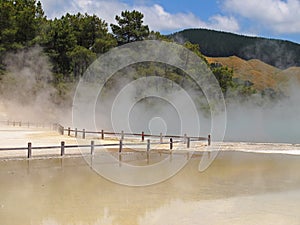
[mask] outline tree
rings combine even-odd
[[[4,53],[8,50],[12,49],[15,39],[15,35],[17,31],[13,21],[14,11],[14,7],[11,1],[0,1],[0,64],[2,64]]]
[[[71,64],[73,68],[73,73],[75,78],[81,77],[84,73],[92,61],[95,60],[96,56],[97,55],[90,50],[82,46],[77,46],[70,52],[68,52],[68,56],[71,60]]]
[[[69,21],[68,14],[60,19],[56,19],[49,22],[50,24],[49,28],[47,31],[45,36],[46,40],[43,41],[43,46],[54,64],[53,71],[55,73],[60,74],[60,73],[67,77],[70,75],[71,69],[71,60],[69,56],[68,57],[68,52],[72,52],[76,45],[76,38],[71,25]]]
[[[169,42],[173,42],[173,40],[167,36],[166,35],[162,35],[160,32],[156,31],[151,31],[149,34],[148,38],[146,39],[153,40],[159,40]]]
[[[121,13],[121,18],[120,16],[116,16],[115,18],[118,24],[119,25],[111,24],[111,29],[117,40],[120,45],[136,41],[140,41],[145,39],[145,38],[149,36],[149,28],[147,25],[143,25],[143,19],[144,15],[140,12],[134,10],[131,12],[126,10]]]
[[[0,3],[0,49],[5,52],[6,51],[19,49],[24,46],[28,46],[32,43],[29,42],[35,37],[37,29],[36,13],[37,7],[35,0],[14,0],[16,1],[8,0],[1,0]],[[38,6],[41,7],[41,5]]]
[[[18,0],[20,1],[14,1],[14,3],[16,10],[15,21],[17,28],[16,37],[16,41],[20,43],[25,46],[29,44],[29,41],[33,40],[36,34],[37,29],[36,16],[36,1],[34,0],[22,0],[24,1]]]
[[[213,66],[212,71],[218,81],[222,91],[224,95],[226,95],[227,91],[235,86],[233,79],[233,70],[228,68],[229,67],[220,66],[222,67],[214,67]]]
[[[92,47],[92,51],[96,53],[96,54],[100,54],[104,53],[108,51],[112,48],[117,46],[117,42],[116,41],[111,34],[108,34],[104,36],[105,37],[95,39],[95,42],[93,46]]]
[[[198,44],[192,44],[192,43],[188,41],[186,42],[185,42],[183,46],[185,47],[196,54],[198,56],[208,65],[207,59],[206,59],[202,53],[201,54],[200,48]]]
[[[4,68],[3,64],[3,60],[6,54],[11,51],[15,51],[23,48],[32,46],[38,42],[35,39],[39,36],[40,28],[44,26],[40,23],[46,20],[40,1],[36,2],[35,0],[1,0],[0,3],[0,69]]]
[[[85,48],[93,51],[94,53],[99,54],[103,53],[107,51],[112,47],[115,47],[117,44],[115,39],[112,34],[109,34],[108,31],[107,23],[95,15],[91,16],[87,14],[82,14],[78,13],[77,15],[69,15],[71,24],[73,28],[75,36],[77,40],[77,45],[81,46]]]

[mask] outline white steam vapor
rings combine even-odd
[[[143,131],[148,132],[155,130],[156,135],[167,130],[167,134],[181,134],[186,133],[190,135],[199,135],[195,130],[197,120],[190,111],[189,104],[183,96],[183,92],[179,90],[177,85],[171,86],[169,82],[164,83],[160,81],[159,85],[149,78],[144,78],[142,83],[134,88],[130,89],[127,88],[127,92],[120,102],[116,94],[111,93],[105,96],[105,101],[102,100],[100,107],[105,108],[96,115],[97,127],[108,129],[113,129],[112,123],[116,123],[113,118],[120,120],[125,130],[127,122],[134,133]],[[289,82],[281,85],[286,96],[272,101],[266,97],[262,97],[259,93],[255,94],[241,102],[241,97],[233,94],[227,94],[231,97],[227,101],[226,105],[227,117],[227,123],[225,137],[225,141],[273,142],[288,143],[299,143],[300,139],[300,129],[299,125],[300,117],[300,94],[299,83],[291,78]],[[200,124],[200,136],[205,136],[210,133],[212,126],[215,126],[217,131],[212,138],[216,141],[222,139],[222,132],[218,133],[219,119],[217,115],[213,118],[205,111],[199,107],[200,102],[195,102],[199,114],[198,116]],[[180,116],[176,110],[172,105],[158,98],[147,98],[138,101],[143,95],[147,96],[146,92],[155,92],[157,96],[167,96],[171,94],[170,102],[184,109],[185,113]],[[121,82],[116,82],[113,88],[115,92],[121,93],[122,88],[133,81],[123,78]],[[199,93],[189,90],[185,90],[194,101],[199,97]],[[132,105],[135,102],[128,117],[126,109],[128,105]],[[182,125],[180,119],[184,118],[184,123],[189,125],[182,130]],[[111,116],[116,108],[119,117],[115,117]],[[121,105],[117,107],[111,106],[117,102]],[[123,128],[119,126],[116,132],[120,132]],[[153,123],[154,118],[161,118]],[[151,125],[152,129],[148,130]],[[163,126],[167,126],[166,130]]]
[[[41,47],[37,46],[32,48],[18,51],[19,52],[8,54],[5,59],[6,71],[4,75],[2,76],[0,86],[1,96],[0,100],[1,114],[1,119],[5,121],[7,119],[42,122],[56,122],[58,119],[58,110],[52,100],[53,96],[56,94],[56,90],[51,83],[52,79],[51,65],[47,56],[43,52]]]
[[[20,51],[15,54],[8,54],[5,60],[7,71],[1,78],[0,88],[1,92],[0,107],[1,112],[0,116],[1,120],[11,119],[20,120],[61,122],[65,123],[72,118],[68,112],[72,109],[60,109],[53,103],[52,98],[57,92],[51,83],[52,75],[49,60],[43,53],[40,47]],[[129,115],[120,113],[120,120],[128,121],[130,130],[137,133],[142,131],[156,133],[160,130],[169,134],[187,133],[191,135],[198,135],[194,128],[195,124],[200,122],[200,135],[205,136],[210,133],[212,126],[218,129],[218,115],[212,119],[209,113],[199,110],[204,102],[194,102],[199,113],[198,122],[189,111],[188,102],[176,85],[171,82],[162,82],[162,80],[147,78],[135,89],[131,89],[121,105],[132,104]],[[246,101],[241,102],[239,96],[231,95],[231,100],[226,102],[227,110],[227,124],[225,136],[225,140],[232,141],[267,142],[278,142],[299,143],[300,137],[300,129],[298,125],[300,120],[300,96],[299,83],[292,81],[287,84],[282,84],[286,96],[274,103],[266,103],[266,99],[258,95],[254,95]],[[104,94],[97,97],[95,122],[97,129],[114,130],[111,111],[118,93],[129,83],[133,81],[135,76],[139,76],[139,72],[129,67],[125,73],[131,73],[130,78],[119,76]],[[190,95],[192,100],[196,100],[200,92],[195,92],[192,86],[187,85],[183,88],[186,94]],[[181,116],[184,115],[185,126],[178,121],[180,116],[176,110],[178,106],[186,112],[181,111]],[[212,138],[217,141],[223,136],[217,132]],[[167,104],[165,100],[158,98],[164,95],[173,104]],[[151,92],[150,98],[141,98],[147,91]],[[82,126],[77,128],[95,129],[95,126],[85,127],[84,120]],[[148,77],[153,76],[154,71],[149,71]],[[151,97],[156,92],[156,99]],[[117,133],[123,128],[118,127]],[[87,107],[82,110],[87,112]]]

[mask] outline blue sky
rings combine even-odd
[[[93,14],[97,15],[108,23],[115,23],[114,17],[124,10],[139,10],[145,15],[144,20],[145,24],[149,25],[151,30],[159,31],[164,34],[168,34],[177,31],[188,28],[205,28],[225,31],[247,35],[258,36],[288,40],[295,42],[300,43],[300,0],[251,0],[246,1],[236,0],[190,0],[186,1],[178,0],[41,0],[44,9],[48,18],[60,17],[67,12],[72,13],[77,13],[77,12]]]

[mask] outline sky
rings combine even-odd
[[[91,14],[95,14],[109,24],[116,23],[115,16],[120,14],[123,10],[138,10],[144,14],[144,24],[148,25],[151,30],[158,31],[164,34],[168,34],[185,29],[192,28],[204,28],[230,32],[246,35],[287,40],[300,43],[300,0],[248,0],[244,1],[240,0],[161,0],[41,0],[46,16],[51,19],[60,17],[68,12],[73,14],[78,12]]]

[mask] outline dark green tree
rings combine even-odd
[[[202,53],[201,54],[200,48],[198,44],[192,44],[192,43],[188,41],[184,43],[184,47],[185,47],[191,51],[192,51],[198,56],[207,64],[208,64],[207,60],[206,59]]]
[[[40,32],[40,28],[44,26],[41,23],[41,21],[46,21],[40,0],[36,4],[36,0],[1,0],[0,3],[0,64],[3,69],[3,58],[6,53],[27,47],[29,47],[37,43],[34,39],[39,36]]]
[[[94,53],[90,50],[82,46],[78,46],[78,45],[70,52],[68,52],[68,56],[71,60],[71,64],[74,77],[77,78],[83,75],[86,70],[92,61],[93,62],[96,58],[96,54]]]
[[[173,40],[167,36],[163,35],[159,32],[151,31],[149,34],[148,38],[146,39],[153,40],[158,40],[170,42],[173,42]]]
[[[220,66],[222,67],[216,67],[212,68],[212,71],[218,81],[222,91],[224,94],[225,95],[230,88],[234,88],[235,86],[234,82],[233,81],[233,70],[228,68],[229,67]]]
[[[37,33],[37,29],[38,23],[37,25],[36,15],[37,9],[35,0],[19,0],[13,2],[15,9],[16,7],[15,16],[15,25],[17,28],[16,36],[15,37],[15,41],[22,44],[26,46],[29,45],[30,41],[34,39]]]
[[[2,65],[3,57],[6,51],[12,49],[14,45],[15,41],[15,35],[17,31],[16,27],[14,24],[13,18],[14,16],[15,10],[14,6],[11,1],[6,1],[2,0],[1,2],[0,0],[0,61]],[[0,66],[3,67],[3,66],[4,65]]]
[[[143,25],[143,19],[144,15],[142,13],[135,10],[131,11],[131,12],[126,10],[121,13],[121,16],[116,16],[115,18],[118,24],[119,25],[111,24],[111,27],[112,31],[116,38],[119,44],[120,45],[136,41],[140,41],[145,39],[145,38],[149,36],[149,28],[147,25]]]
[[[54,74],[63,74],[64,78],[78,79],[84,72],[97,55],[105,52],[118,44],[113,36],[114,35],[108,33],[108,28],[106,23],[95,15],[91,16],[87,14],[81,14],[79,13],[75,15],[67,14],[59,19],[51,20],[47,22],[44,26],[42,37],[40,43],[44,48],[54,63]]]
[[[116,46],[117,44],[115,39],[112,35],[108,33],[108,27],[107,23],[95,15],[91,16],[87,14],[82,14],[78,13],[77,15],[69,15],[71,24],[73,28],[75,36],[77,41],[77,45],[81,46],[93,51],[94,53],[99,54],[103,53],[107,51],[111,48]]]
[[[30,46],[31,42],[37,34],[37,29],[38,25],[37,20],[37,9],[38,7],[35,0],[1,0],[0,3],[0,47],[2,51],[16,50],[25,46]],[[41,10],[41,5],[39,1],[38,3]]]
[[[43,46],[45,50],[51,59],[54,65],[53,72],[57,74],[63,74],[66,78],[70,75],[71,71],[71,60],[69,56],[68,57],[68,52],[71,52],[75,48],[76,44],[76,38],[71,25],[68,18],[68,14],[60,19],[55,19],[49,22],[49,29],[47,29],[45,36],[45,40],[43,40]]]

